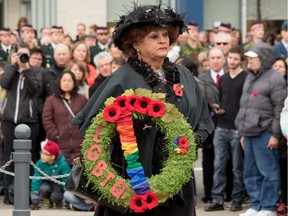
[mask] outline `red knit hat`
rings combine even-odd
[[[48,140],[47,142],[43,147],[43,149],[52,154],[53,155],[55,155],[57,157],[59,153],[59,148],[57,144],[55,142]]]

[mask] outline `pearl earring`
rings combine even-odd
[[[140,51],[137,47],[136,49],[139,62],[140,61],[141,61]]]

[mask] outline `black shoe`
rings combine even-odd
[[[204,208],[205,211],[217,211],[224,210],[224,208],[223,204],[219,204],[215,203],[212,202],[212,203]]]
[[[7,205],[12,205],[13,203],[9,200],[10,199],[4,196],[4,198],[3,203]]]
[[[4,195],[4,186],[0,186],[0,196]]]
[[[212,202],[212,198],[210,197],[202,197],[202,201],[205,203],[211,203]]]
[[[242,204],[239,202],[234,202],[233,200],[231,207],[230,206],[230,211],[241,211],[242,209]]]

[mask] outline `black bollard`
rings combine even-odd
[[[15,171],[14,186],[14,203],[13,216],[30,216],[29,201],[30,190],[29,183],[30,168],[31,155],[30,151],[31,147],[31,140],[27,139],[31,136],[31,131],[29,127],[25,124],[19,124],[15,129],[14,133],[16,138],[13,142],[13,146],[15,150],[13,154],[13,159]]]

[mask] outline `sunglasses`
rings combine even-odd
[[[223,45],[228,45],[228,43],[226,42],[217,42],[216,45],[220,45],[218,46]]]

